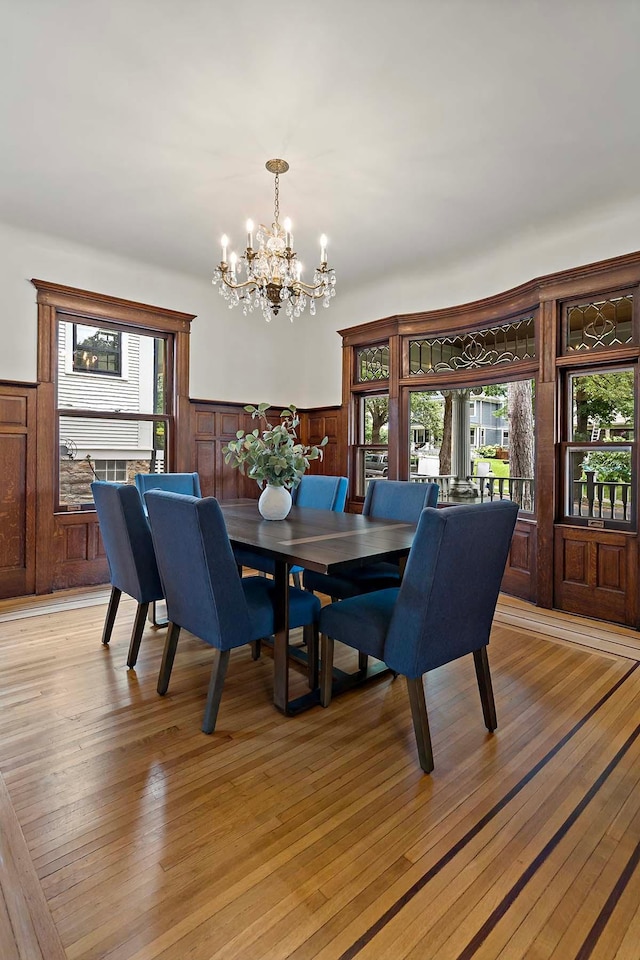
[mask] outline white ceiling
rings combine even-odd
[[[501,244],[525,231],[544,229],[638,197],[640,161],[640,1],[631,0],[299,0],[222,2],[218,0],[0,0],[4,45],[0,65],[0,221],[56,235],[208,279],[219,254],[219,236],[226,231],[240,247],[246,218],[271,222],[274,183],[263,164],[272,156],[287,158],[292,168],[281,180],[281,216],[293,219],[296,246],[307,267],[314,266],[320,232],[330,236],[330,258],[342,287],[360,284],[371,273],[451,262]]]

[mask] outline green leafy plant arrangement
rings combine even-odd
[[[255,429],[250,434],[242,430],[238,431],[235,439],[222,448],[226,463],[238,468],[240,472],[257,481],[261,487],[265,483],[277,486],[283,486],[290,490],[297,486],[308,468],[311,460],[322,459],[324,447],[328,441],[328,436],[324,437],[319,445],[304,445],[298,441],[296,430],[300,423],[295,405],[285,408],[280,415],[281,423],[274,426],[268,422],[266,414],[270,404],[261,403],[256,407],[248,405],[244,408],[252,417],[261,421],[262,429]]]

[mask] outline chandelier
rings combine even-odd
[[[293,248],[291,222],[287,217],[282,226],[279,221],[279,177],[288,171],[290,165],[283,159],[271,159],[266,164],[266,170],[275,175],[274,220],[270,228],[260,224],[256,232],[257,250],[253,247],[253,221],[247,220],[247,248],[239,258],[232,252],[227,263],[228,237],[221,237],[222,249],[221,261],[214,272],[213,285],[219,284],[219,292],[227,301],[230,308],[242,303],[244,314],[260,309],[267,323],[283,309],[292,322],[303,312],[308,304],[310,315],[316,315],[315,301],[321,299],[324,307],[329,307],[331,298],[335,296],[335,271],[327,266],[327,238],[323,234],[320,239],[320,264],[314,271],[312,284],[302,281],[302,267]]]

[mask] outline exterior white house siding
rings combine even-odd
[[[152,413],[154,397],[154,338],[125,332],[121,332],[121,371],[119,375],[90,371],[73,370],[73,323],[60,323],[58,346],[58,403],[60,409]],[[62,414],[60,420],[61,453],[64,458],[64,441],[72,441],[67,446],[77,462],[88,457],[93,461],[119,461],[129,475],[129,464],[135,464],[136,472],[145,466],[139,462],[150,461],[152,454],[153,424],[145,421],[66,417]]]

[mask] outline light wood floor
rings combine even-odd
[[[110,650],[100,644],[105,594],[97,592],[0,604],[0,956],[4,960],[370,960],[518,960],[525,957],[559,960],[638,960],[640,953],[640,639],[635,631],[533,608],[505,597],[500,600],[489,650],[499,719],[496,735],[485,732],[471,657],[433,672],[425,682],[436,764],[433,775],[423,776],[417,761],[404,682],[385,678],[296,718],[283,718],[271,705],[271,659],[253,662],[247,650],[233,652],[216,733],[210,738],[199,732],[212,652],[187,634],[180,642],[169,695],[159,699],[155,689],[165,631],[146,630],[136,671],[127,671],[125,663],[134,604],[123,602]],[[294,671],[294,694],[306,681]]]

